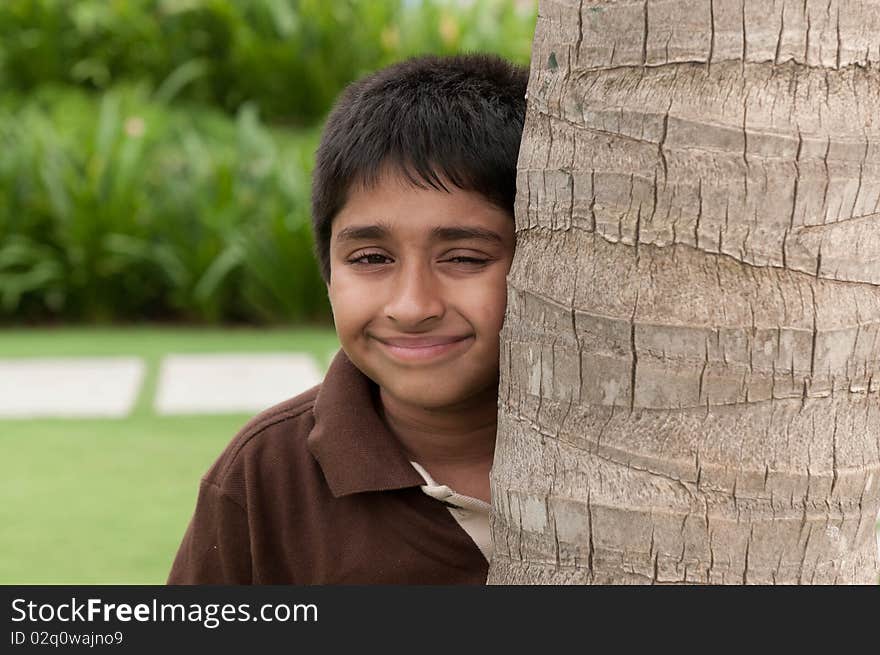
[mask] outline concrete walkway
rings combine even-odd
[[[17,418],[24,419],[46,417],[60,418],[89,417],[116,418],[127,416],[136,401],[145,373],[144,361],[135,357],[97,357],[93,358],[52,358],[0,360],[0,418]]]
[[[169,355],[162,361],[154,407],[158,414],[188,414],[205,413],[256,412],[296,395],[319,383],[324,375],[311,356],[297,354],[261,354],[192,355]]]
[[[255,413],[320,383],[324,372],[311,356],[297,353],[225,353],[213,355],[168,355],[161,360],[153,407],[158,414],[198,414]],[[123,418],[131,412],[139,396],[145,378],[146,364],[139,357],[92,357],[88,358],[18,359],[0,359],[0,419],[65,418]]]

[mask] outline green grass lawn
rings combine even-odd
[[[193,329],[140,327],[113,329],[68,328],[0,331],[0,357],[115,355],[141,355],[148,364],[147,380],[132,416],[121,420],[0,420],[0,584],[162,584],[194,506],[199,479],[249,415],[159,417],[151,411],[158,361],[166,353],[295,351],[310,353],[324,366],[339,346],[333,329]]]

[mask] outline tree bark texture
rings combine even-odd
[[[880,0],[542,0],[535,35],[525,131],[519,162],[516,216],[518,244],[509,280],[508,306],[502,340],[498,443],[492,477],[494,554],[489,583],[724,583],[875,583],[880,569],[875,532],[880,494]]]

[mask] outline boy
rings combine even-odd
[[[317,154],[312,203],[316,250],[341,346],[321,385],[260,414],[242,429],[202,480],[197,506],[170,573],[168,584],[484,584],[492,549],[489,534],[489,479],[496,433],[499,338],[506,302],[506,280],[515,247],[513,212],[516,164],[524,117],[527,71],[493,56],[471,55],[451,58],[421,57],[392,66],[348,86],[330,115]]]

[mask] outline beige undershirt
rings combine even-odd
[[[458,494],[445,485],[438,484],[422,466],[415,462],[410,462],[427,484],[420,486],[424,493],[447,504],[450,513],[462,528],[472,539],[486,559],[490,562],[493,550],[489,525],[490,504],[479,499]]]

